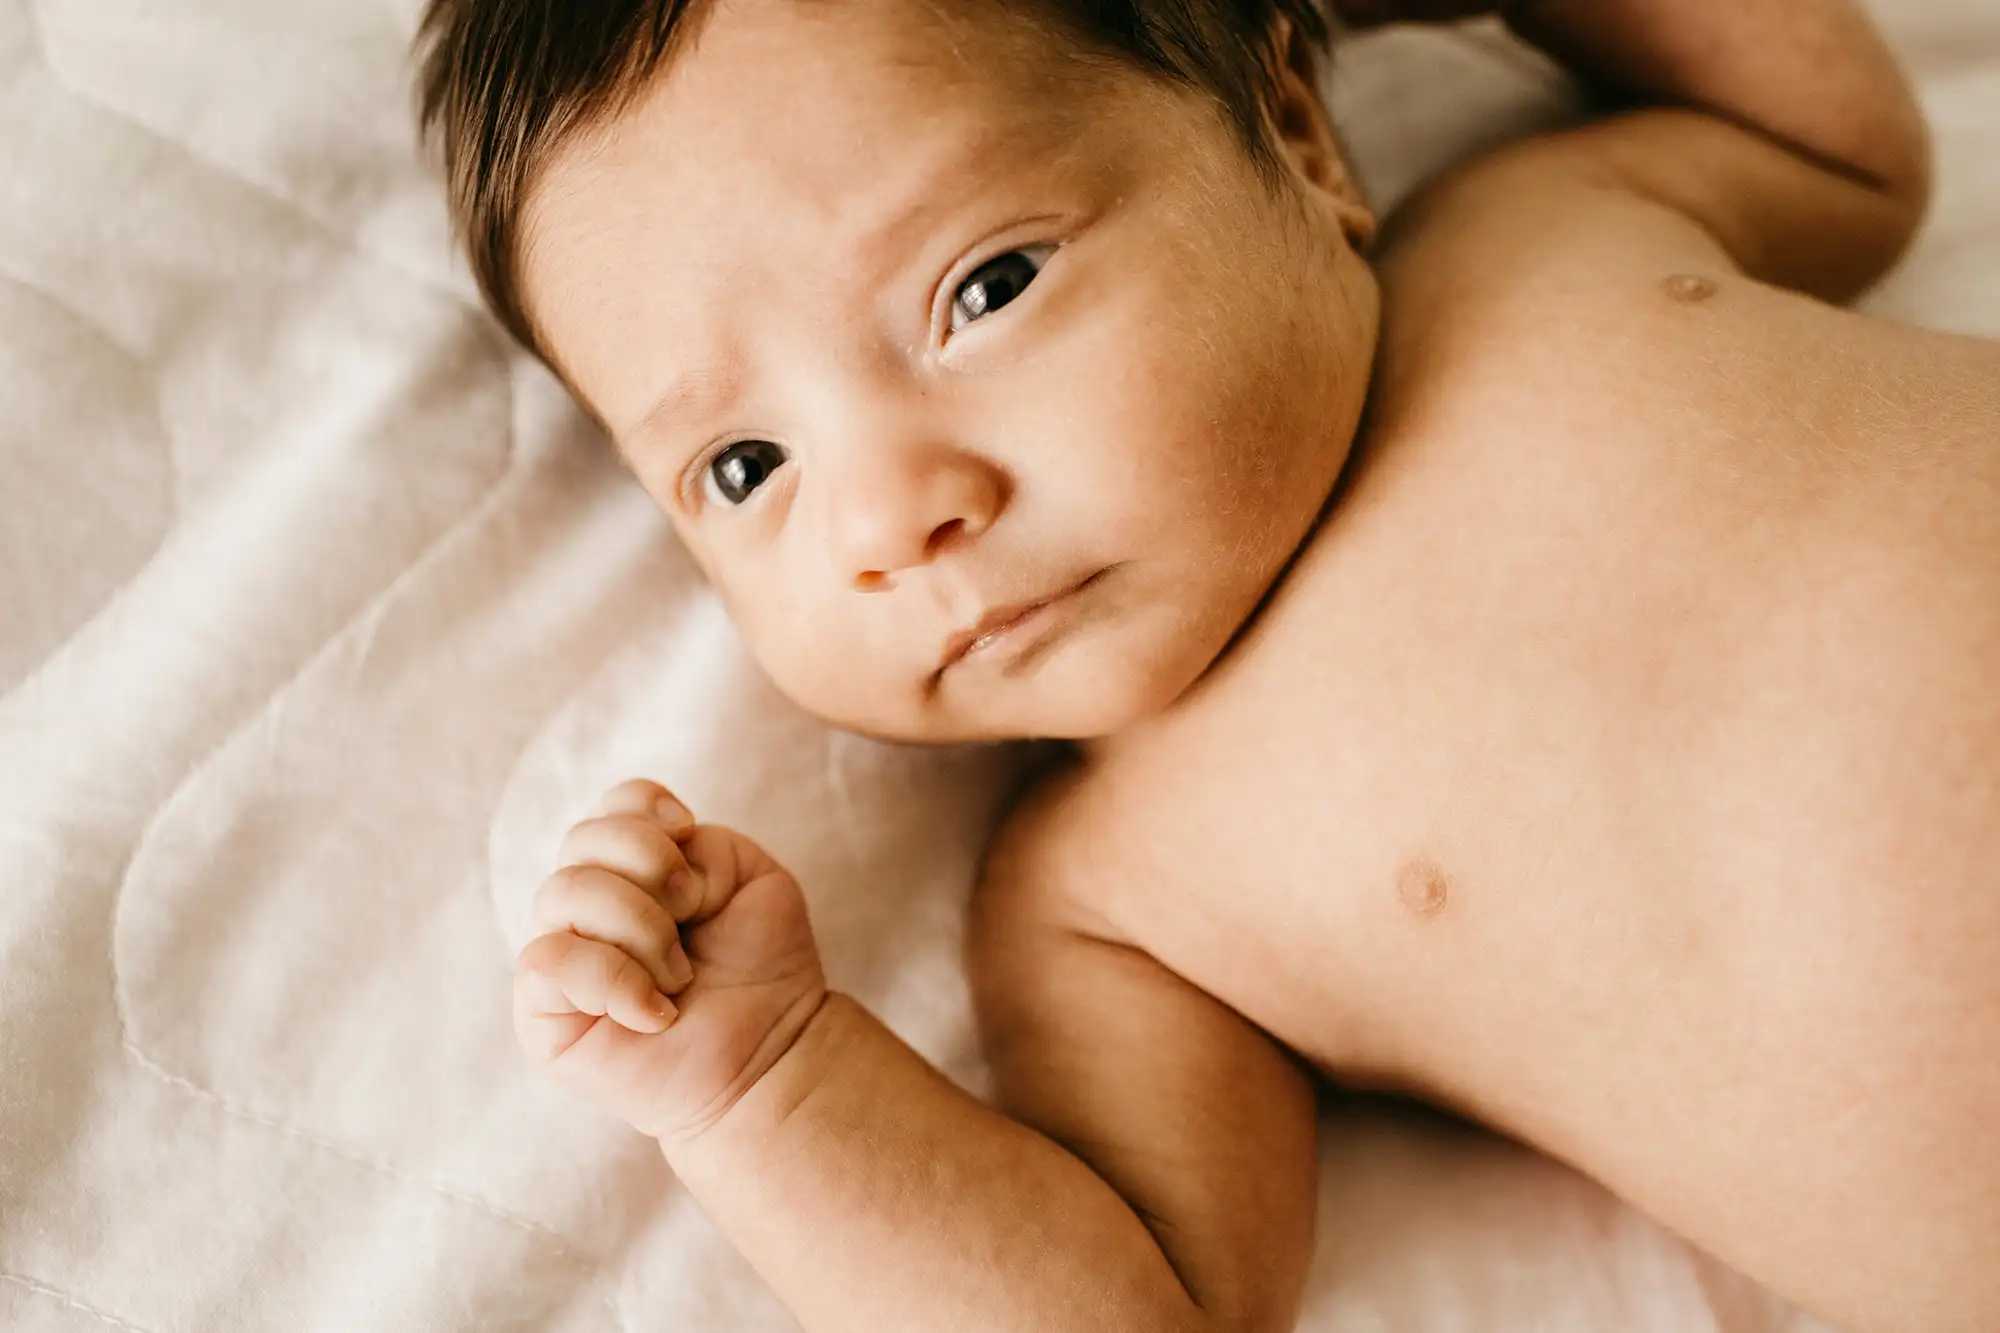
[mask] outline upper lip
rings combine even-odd
[[[1038,600],[996,607],[989,610],[968,626],[954,632],[946,641],[939,670],[948,668],[963,658],[977,642],[1012,625],[1032,613],[1077,591],[1090,580],[1086,578]]]

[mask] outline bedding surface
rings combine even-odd
[[[28,1333],[296,1330],[777,1330],[793,1327],[640,1138],[528,1077],[509,1033],[509,975],[529,896],[566,826],[613,780],[648,773],[765,841],[806,884],[830,974],[966,1086],[983,1086],[955,949],[973,858],[1016,759],[1006,750],[898,750],[830,733],[765,686],[661,521],[550,378],[504,342],[451,252],[437,183],[411,141],[405,53],[418,0],[0,0],[0,1328]],[[1304,1328],[1313,1333],[1453,1333],[1505,1329],[1773,1333],[1812,1327],[1558,1166],[1440,1118],[1364,1106],[1336,1112],[1326,1135],[1319,1256]],[[2000,9],[1989,0],[1911,0],[1881,9],[1917,76],[1938,131],[1942,187],[1925,241],[1872,304],[1909,321],[2000,335]],[[1563,115],[1569,95],[1549,68],[1487,35],[1388,32],[1346,47],[1332,77],[1336,109],[1379,202],[1481,142]]]

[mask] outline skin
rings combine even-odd
[[[1200,98],[1104,61],[1069,55],[1036,25],[890,0],[822,8],[765,0],[725,5],[645,102],[557,156],[529,207],[525,292],[544,339],[714,582],[755,654],[792,698],[845,727],[905,740],[1108,735],[1169,706],[1214,661],[1296,549],[1343,464],[1363,398],[1374,333],[1375,282],[1342,233],[1373,226],[1351,191],[1277,194],[1262,184],[1242,144]],[[947,640],[992,608],[1039,600],[1103,571],[1078,613],[1100,623],[1019,673],[979,666],[938,673]],[[1018,302],[953,335],[944,312],[970,267],[1038,243],[1061,247]],[[783,444],[792,460],[740,509],[705,496],[706,456],[746,434]],[[855,69],[882,70],[880,95],[854,95]]]
[[[2000,504],[2000,348],[1841,312],[1905,245],[1928,193],[1922,125],[1878,37],[1846,2],[1607,0],[1517,8],[1517,29],[1638,99],[1669,103],[1506,149],[1437,184],[1392,220],[1373,250],[1297,45],[1268,121],[1285,168],[1274,185],[1199,98],[1118,66],[1078,61],[1011,19],[895,0],[824,10],[780,0],[727,0],[651,96],[564,152],[537,191],[528,290],[546,339],[720,587],[779,684],[833,720],[895,736],[1058,735],[1080,740],[999,833],[972,911],[970,961],[999,1102],[984,1107],[940,1077],[821,976],[796,884],[741,836],[700,826],[659,787],[629,783],[566,846],[516,989],[522,1043],[555,1076],[640,1127],[809,1329],[1288,1329],[1312,1240],[1315,1077],[1426,1096],[1567,1160],[1748,1275],[1856,1333],[2000,1326],[2000,1145]],[[968,266],[1029,242],[1061,245],[1022,298],[946,340],[935,317]],[[791,458],[740,510],[685,497],[710,445],[748,433],[784,443]],[[1112,573],[1016,634],[934,677],[951,630],[1103,567]],[[911,196],[935,207],[895,248],[866,240]],[[740,380],[727,413],[662,390]],[[948,166],[991,125],[1007,140]]]

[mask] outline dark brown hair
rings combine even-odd
[[[657,73],[698,18],[703,0],[430,0],[418,37],[421,128],[441,141],[453,219],[482,292],[501,321],[525,346],[544,355],[519,295],[517,271],[523,205],[542,164],[567,135],[617,112]],[[1328,28],[1318,0],[1034,0],[1034,5],[1081,45],[1122,58],[1152,73],[1213,95],[1262,165],[1275,165],[1264,127],[1264,109],[1285,52],[1272,50],[1276,23],[1282,17],[1305,39],[1324,44]],[[967,3],[1005,3],[1009,0],[963,0]]]

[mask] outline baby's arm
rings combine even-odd
[[[1144,956],[1078,937],[1023,927],[1007,946],[1040,951],[1007,967],[1022,989],[997,1061],[1011,1119],[954,1087],[857,1004],[835,995],[793,1051],[722,1122],[696,1140],[663,1142],[669,1162],[719,1225],[812,1333],[914,1329],[1022,1333],[1072,1329],[1109,1333],[1286,1330],[1294,1325],[1310,1245],[1314,1183],[1312,1097],[1302,1075],[1245,1023]]]
[[[1498,9],[1518,33],[1551,53],[1630,109],[1540,145],[1570,155],[1575,164],[1682,213],[1703,227],[1753,277],[1835,300],[1850,298],[1885,272],[1905,248],[1924,212],[1930,189],[1928,136],[1922,116],[1889,48],[1857,0],[1514,0],[1500,5],[1450,4],[1457,12]],[[1421,0],[1349,0],[1358,17],[1423,16],[1439,7]]]
[[[1080,934],[1046,887],[1032,839],[1002,845],[975,903],[972,964],[1003,1105],[1021,1120],[986,1107],[941,1076],[859,1005],[818,985],[817,959],[800,966],[796,886],[748,841],[721,830],[677,830],[674,839],[706,883],[704,910],[666,890],[681,862],[645,822],[657,789],[634,784],[612,798],[627,846],[604,829],[582,841],[596,866],[559,872],[537,913],[545,933],[522,956],[523,1042],[558,1077],[657,1137],[675,1173],[811,1333],[899,1328],[1174,1333],[1291,1328],[1302,1289],[1314,1209],[1314,1106],[1308,1078],[1255,1027],[1142,954]],[[671,930],[635,899],[625,916],[573,900],[578,882],[605,896],[600,871],[644,888],[681,920],[694,980],[683,987]],[[579,949],[601,954],[602,967],[551,978],[539,965]],[[679,999],[678,1018],[647,1019],[648,976]],[[805,1005],[811,1015],[795,1030],[787,1016]]]

